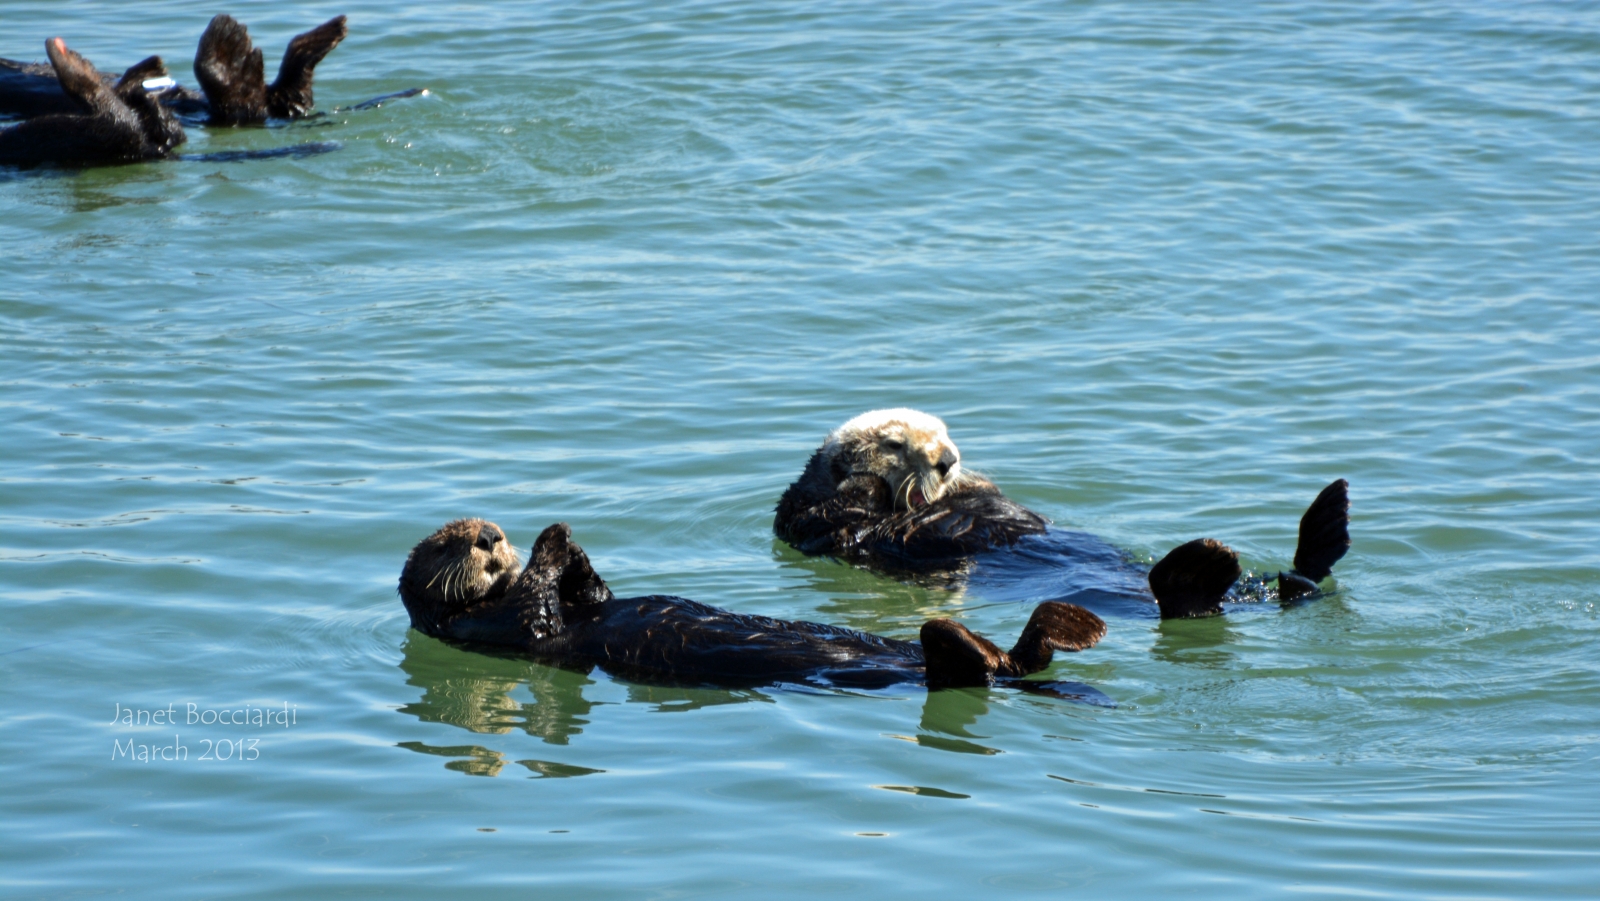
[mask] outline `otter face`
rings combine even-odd
[[[417,545],[409,556],[400,578],[399,591],[416,628],[432,633],[443,613],[467,607],[490,596],[503,593],[517,577],[520,562],[516,552],[497,525],[481,519],[461,519],[449,523]]]
[[[159,94],[173,84],[161,56],[151,56],[127,69],[113,90],[137,116],[147,149],[158,155],[165,155],[186,140],[182,125],[172,111],[160,103]]]
[[[824,444],[823,453],[833,459],[836,472],[842,470],[851,476],[870,475],[883,479],[893,495],[896,512],[922,506],[937,500],[963,481],[959,451],[948,435],[945,424],[936,417],[910,409],[896,408],[864,413],[850,420],[833,432]]]

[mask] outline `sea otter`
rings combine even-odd
[[[160,57],[151,57],[134,65],[116,82],[109,86],[86,59],[68,48],[58,36],[46,42],[46,51],[61,86],[76,105],[76,112],[55,114],[32,119],[0,132],[0,164],[25,168],[47,164],[78,167],[138,162],[165,158],[186,137],[173,112],[161,105],[145,84],[163,80],[167,73]]]
[[[1047,667],[1054,651],[1091,648],[1106,634],[1101,618],[1075,605],[1049,601],[1036,607],[1017,644],[1008,652],[950,619],[934,619],[921,626],[920,643],[887,638],[836,626],[736,613],[682,598],[658,595],[618,599],[596,573],[564,522],[547,527],[537,540],[524,569],[501,528],[481,519],[461,519],[448,524],[415,546],[403,567],[398,590],[415,629],[438,638],[504,648],[565,667],[599,668],[617,675],[645,680],[737,686],[783,683],[865,688],[920,681],[931,688],[1009,684]]]
[[[253,46],[246,27],[226,14],[215,15],[200,38],[193,70],[203,93],[176,86],[163,93],[162,104],[210,125],[257,125],[273,119],[298,119],[309,115],[313,106],[312,82],[315,66],[347,36],[346,17],[341,15],[291,39],[274,83],[265,83],[262,51]],[[52,67],[0,58],[0,115],[27,117],[75,112],[77,105]],[[109,86],[114,77],[96,73]]]
[[[805,554],[831,556],[894,573],[940,572],[956,569],[981,553],[1017,546],[1033,535],[1045,540],[1072,534],[1051,528],[1047,519],[1004,496],[991,481],[964,468],[960,453],[942,420],[920,411],[900,408],[870,411],[857,416],[831,432],[778,502],[773,530],[779,537]],[[1203,539],[1178,547],[1150,570],[1148,581],[1162,619],[1216,615],[1241,574],[1235,552],[1214,539]],[[1325,487],[1303,516],[1293,570],[1276,574],[1275,596],[1285,602],[1310,595],[1348,548],[1348,483],[1342,478]],[[1061,565],[1077,565],[1083,554],[1061,554]],[[1260,595],[1266,579],[1245,587]]]

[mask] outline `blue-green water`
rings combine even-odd
[[[337,139],[341,152],[299,160],[145,165],[72,174],[0,174],[0,811],[0,884],[9,897],[434,897],[451,888],[487,898],[870,897],[1592,897],[1600,884],[1600,589],[1600,157],[1600,10],[1584,4],[582,4],[233,4],[274,66],[291,34],[343,12],[352,34],[318,71],[321,109],[416,85],[430,95],[286,129],[189,132],[195,153]],[[1202,534],[1229,540],[1259,570],[1286,564],[1302,506],[1335,476],[1352,480],[1355,543],[1327,600],[1186,623],[1114,616],[1101,646],[1057,661],[1051,676],[1095,684],[1120,706],[1100,709],[1002,691],[830,693],[665,689],[463,652],[409,631],[393,585],[409,546],[450,517],[486,515],[524,548],[545,524],[565,519],[618,593],[671,592],[744,611],[913,635],[924,618],[945,614],[1006,642],[1049,587],[914,587],[790,551],[770,535],[770,508],[826,432],[856,412],[901,404],[945,416],[968,464],[1062,525],[1095,532],[1146,559]],[[0,2],[0,55],[36,59],[55,34],[108,70],[160,52],[181,78],[213,5]],[[188,724],[187,708],[288,710],[289,726]],[[115,710],[171,705],[177,725],[113,725]],[[188,747],[187,761],[117,759],[126,743]]]

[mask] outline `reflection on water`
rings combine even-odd
[[[930,691],[923,707],[920,726],[924,731],[934,732],[966,738],[983,738],[970,732],[966,729],[989,712],[988,698],[990,690],[973,688]]]
[[[912,637],[926,619],[949,615],[963,606],[965,599],[965,577],[950,574],[913,581],[894,581],[859,567],[843,565],[831,557],[807,557],[775,539],[773,543],[775,557],[782,570],[803,572],[807,591],[826,598],[814,614],[799,617],[893,637]]]
[[[479,734],[506,734],[517,728],[550,744],[565,745],[571,736],[580,733],[594,704],[583,697],[582,688],[595,683],[587,675],[523,660],[462,651],[412,632],[405,642],[400,668],[408,674],[407,684],[423,688],[422,698],[399,709],[425,722],[445,723]],[[521,685],[526,685],[535,700],[531,703],[519,702],[510,695]]]
[[[445,764],[445,768],[470,775],[485,776],[496,776],[504,765],[504,758],[499,752],[476,745],[450,746],[431,746],[421,742],[411,741],[398,743],[399,747],[425,754],[462,759],[449,761]]]
[[[421,698],[398,709],[424,722],[448,724],[477,734],[504,735],[518,729],[549,744],[566,745],[571,737],[582,733],[593,707],[601,703],[584,698],[583,688],[597,683],[586,674],[515,657],[461,650],[411,631],[405,641],[399,668],[407,674],[407,684],[423,689]],[[759,691],[661,685],[632,682],[626,684],[628,702],[652,705],[655,712],[681,712],[722,705],[773,700]],[[401,742],[398,746],[420,753],[453,758],[445,768],[472,775],[497,776],[506,763],[505,754],[479,745],[435,746],[416,741]],[[605,771],[556,762],[530,759],[514,761],[535,773],[530,778],[561,778],[600,773]],[[518,701],[513,695],[524,685],[533,697],[532,703]]]
[[[604,770],[546,761],[534,760],[517,760],[516,762],[534,773],[530,778],[565,778],[595,774],[604,773]]]
[[[1165,662],[1214,669],[1231,669],[1235,664],[1235,655],[1222,647],[1232,642],[1227,615],[1198,619],[1165,620],[1161,622],[1156,641],[1150,650],[1153,656]]]
[[[480,735],[507,734],[518,729],[549,744],[564,745],[586,725],[595,702],[584,698],[583,688],[597,683],[586,674],[519,658],[464,650],[413,632],[407,635],[399,668],[408,675],[407,684],[423,689],[421,698],[398,709],[424,722],[448,724]],[[1019,682],[998,688],[950,689],[926,692],[918,736],[891,736],[935,749],[977,755],[996,755],[1004,752],[966,739],[984,738],[967,730],[988,712],[992,691],[1018,690],[1073,702],[1113,708],[1116,704],[1092,686],[1067,682]],[[762,690],[676,685],[626,681],[627,702],[652,706],[654,712],[675,713],[749,702],[774,703],[774,698]],[[416,752],[456,758],[446,768],[475,775],[498,775],[506,760],[502,753],[476,745],[437,747],[415,741],[399,745]],[[518,760],[541,777],[585,775],[601,771],[546,761]],[[512,696],[524,685],[535,700],[526,704]],[[840,704],[855,692],[838,691]]]
[[[773,702],[771,698],[753,689],[724,689],[705,687],[688,687],[632,682],[628,684],[628,698],[630,702],[655,705],[655,712],[685,712],[709,707],[757,701]]]

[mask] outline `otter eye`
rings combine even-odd
[[[905,446],[903,441],[892,439],[884,441],[884,447],[888,450],[895,452],[898,452],[904,449]]]

